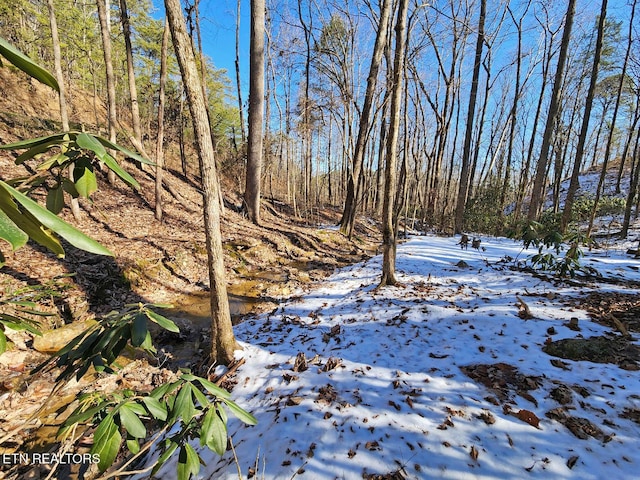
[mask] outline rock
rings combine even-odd
[[[57,328],[43,332],[42,336],[36,336],[33,342],[33,346],[38,352],[53,354],[62,348],[83,331],[97,324],[96,320],[89,320],[82,322],[76,322]]]

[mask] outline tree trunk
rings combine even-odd
[[[108,19],[108,4],[105,4],[105,0],[96,0],[102,40],[106,72],[108,119],[108,124],[109,140],[116,144],[116,129],[117,121],[115,78],[113,69],[110,33],[110,27]],[[107,174],[110,183],[115,183],[115,173],[109,169]],[[110,154],[115,157],[115,152],[111,149]]]
[[[215,162],[214,148],[209,125],[207,109],[193,50],[190,43],[181,9],[180,0],[165,0],[165,7],[173,39],[173,43],[183,79],[194,126],[195,142],[201,170],[204,195],[204,217],[211,297],[212,331],[211,360],[225,365],[233,361],[234,350],[239,348],[233,333],[227,292],[220,225],[220,195]]]
[[[598,71],[603,42],[604,30],[606,16],[607,0],[602,0],[601,12],[599,18],[596,42],[589,87],[585,104],[582,124],[575,155],[573,169],[562,216],[561,225],[561,231],[566,231],[571,218],[571,213],[575,195],[579,185],[579,178],[584,151],[595,90],[597,82]],[[596,206],[598,202],[598,192],[596,192]],[[602,167],[606,171],[606,162]],[[592,222],[590,222],[589,229],[591,228]]]
[[[640,162],[638,157],[638,153],[640,141],[640,131],[636,132],[635,145],[633,149],[631,164],[630,182],[625,205],[624,217],[621,232],[621,238],[625,238],[627,237],[631,222],[631,215],[635,198],[637,193],[637,189],[640,178]],[[638,214],[638,212],[636,208],[636,218]]]
[[[65,81],[62,69],[61,60],[61,52],[57,22],[53,0],[47,0],[54,56],[54,66],[55,74],[59,87],[59,104],[62,127],[63,131],[67,132],[70,130],[67,105],[66,100],[66,92]],[[80,220],[80,208],[78,198],[71,198],[70,203],[72,214],[76,220]],[[68,175],[72,180],[74,165],[70,164],[68,168]]]
[[[244,198],[249,218],[256,225],[260,225],[260,206],[261,174],[263,158],[264,84],[264,66],[265,0],[251,0],[251,29],[250,52],[250,84],[248,122],[248,144],[245,193]]]
[[[131,41],[131,31],[127,5],[126,0],[120,0],[121,18],[125,47],[126,51],[127,67],[128,84],[130,96],[132,121],[135,137],[138,142],[143,144],[143,138],[141,126],[139,107],[134,66],[133,51]],[[144,163],[139,165],[144,171]]]
[[[246,143],[246,139],[242,99],[240,68],[240,26],[241,0],[237,0],[236,22],[235,39],[235,66],[236,84],[238,99],[239,118],[241,134],[242,144]]]
[[[602,171],[600,177],[596,193],[596,197],[591,215],[588,230],[589,234],[593,228],[593,224],[597,210],[598,201],[600,197],[605,178],[615,129],[615,125],[617,117],[624,85],[629,58],[631,53],[633,33],[633,24],[635,15],[636,1],[634,1],[632,5],[631,15],[629,20],[628,41],[619,82],[617,89],[613,115],[611,120],[611,124],[604,155]],[[624,165],[624,159],[621,159],[621,165]]]
[[[395,201],[397,185],[397,150],[400,122],[400,114],[405,64],[405,57],[407,33],[408,0],[399,0],[397,20],[395,28],[396,39],[391,90],[390,122],[386,148],[385,189],[383,205],[382,232],[383,263],[380,286],[397,284],[395,273],[397,240],[394,225]]]
[[[564,29],[563,33],[554,83],[550,105],[543,135],[540,156],[537,164],[536,171],[527,218],[533,221],[538,215],[544,202],[544,190],[551,139],[559,107],[561,89],[564,72],[575,11],[575,0],[569,0],[567,10]]]
[[[347,187],[346,198],[342,218],[340,222],[340,231],[351,238],[353,231],[357,209],[358,188],[366,147],[367,138],[369,133],[371,112],[377,84],[377,78],[387,40],[386,36],[391,15],[391,0],[382,0],[380,15],[373,52],[370,64],[364,101],[359,124],[359,128],[353,158],[352,168],[347,180]]]
[[[458,191],[454,223],[454,227],[455,233],[461,233],[464,227],[464,213],[469,187],[471,152],[471,143],[478,86],[481,63],[482,52],[484,41],[484,26],[486,14],[486,0],[481,0],[475,56],[472,83],[467,114],[467,119],[459,187]]]
[[[166,18],[163,34],[161,49],[161,60],[159,84],[158,117],[158,125],[156,149],[156,157],[155,204],[155,217],[158,221],[162,221],[163,210],[162,191],[163,193],[162,182],[164,159],[164,122],[165,100],[165,90],[167,74],[167,56],[169,37],[169,26]]]

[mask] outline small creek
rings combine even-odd
[[[203,290],[179,295],[173,298],[171,302],[174,308],[160,313],[175,320],[181,330],[180,340],[174,337],[165,338],[159,345],[164,351],[170,355],[172,367],[193,367],[206,357],[207,353],[202,343],[203,339],[210,337],[211,322],[210,291]],[[250,277],[245,277],[239,281],[228,285],[227,290],[232,322],[235,325],[241,322],[245,316],[273,309],[279,302],[279,298],[287,297],[293,293],[292,288],[289,283],[289,274],[285,272],[261,272]]]

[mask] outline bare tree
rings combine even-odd
[[[139,107],[133,56],[133,50],[131,40],[131,30],[127,4],[126,0],[120,0],[121,20],[126,53],[128,83],[131,105],[130,105],[135,139],[142,145],[143,138],[141,126]]]
[[[265,34],[265,0],[251,0],[251,29],[250,52],[250,82],[248,124],[248,141],[246,183],[244,199],[250,220],[256,225],[260,225],[260,202],[261,176],[263,157],[264,90],[265,66],[264,38]]]
[[[112,53],[110,33],[110,26],[108,17],[109,9],[109,5],[103,0],[96,0],[102,40],[106,74],[107,91],[108,121],[109,140],[114,143],[116,142],[116,126],[118,122],[117,118],[116,103],[116,96],[115,79],[112,60]],[[108,173],[108,178],[110,183],[115,183],[115,174],[109,168]],[[116,152],[111,152],[113,157]]]
[[[598,202],[606,175],[615,129],[616,121],[621,101],[624,85],[626,81],[626,75],[629,59],[631,54],[633,33],[633,26],[637,1],[633,0],[629,23],[627,47],[623,61],[622,69],[617,87],[613,113],[609,133],[606,144],[602,169],[597,188],[595,200],[589,223],[588,232],[591,232],[598,206]],[[625,163],[621,160],[621,166]]]
[[[461,233],[463,229],[464,212],[469,188],[469,184],[471,161],[471,142],[473,130],[473,124],[477,95],[479,77],[484,39],[484,28],[486,13],[486,0],[481,0],[478,27],[472,83],[468,106],[466,130],[463,149],[463,153],[456,207],[454,229],[456,233]]]
[[[551,99],[542,140],[542,144],[539,158],[536,167],[536,172],[530,200],[529,209],[527,218],[532,221],[537,217],[543,203],[543,193],[547,171],[547,167],[553,131],[559,108],[562,80],[564,72],[575,11],[575,0],[569,0],[568,3],[564,29],[561,43]]]
[[[156,201],[155,208],[155,217],[158,221],[162,221],[163,209],[162,193],[163,191],[162,185],[163,177],[164,155],[164,126],[165,104],[165,91],[167,75],[167,59],[169,36],[170,32],[167,20],[165,18],[161,49],[161,59],[159,83],[158,110],[158,124],[156,148],[156,164],[155,197]]]
[[[382,274],[380,286],[397,284],[395,273],[397,240],[397,236],[394,226],[395,202],[397,186],[397,149],[400,126],[400,115],[405,66],[405,58],[407,35],[408,0],[399,0],[397,19],[395,27],[396,37],[392,80],[391,85],[391,104],[389,114],[390,122],[386,148],[385,189],[383,205],[382,232],[382,241],[383,255]]]
[[[226,275],[223,261],[224,255],[220,227],[220,194],[215,161],[214,148],[209,123],[207,110],[194,53],[187,33],[185,20],[181,10],[180,0],[165,0],[165,6],[174,47],[182,75],[194,126],[196,148],[198,153],[204,193],[204,217],[211,297],[212,331],[211,360],[227,365],[233,361],[233,351],[239,348],[233,333],[226,284]]]
[[[238,99],[239,118],[242,143],[244,144],[246,140],[246,136],[245,132],[242,96],[241,86],[240,65],[240,26],[241,0],[237,0],[236,20],[235,39],[235,66],[236,84]]]
[[[597,82],[598,71],[602,49],[605,22],[606,18],[607,0],[602,0],[600,17],[598,23],[597,36],[589,87],[586,98],[582,124],[575,155],[573,169],[562,216],[561,225],[563,232],[567,227],[571,218],[572,209],[575,195],[579,185],[579,179],[589,123],[595,90]],[[606,163],[602,168],[606,170]]]
[[[68,112],[66,98],[66,92],[65,81],[62,70],[61,53],[60,43],[56,16],[54,4],[53,0],[47,0],[54,56],[54,68],[55,74],[59,87],[58,95],[62,129],[66,132],[70,130]],[[80,220],[80,210],[79,203],[77,198],[72,198],[70,204],[73,216],[76,220]],[[70,164],[68,173],[70,177],[73,175],[73,164]]]
[[[366,143],[370,128],[370,121],[379,70],[387,39],[387,33],[391,12],[391,0],[382,0],[380,14],[374,47],[370,64],[365,95],[359,123],[358,132],[353,158],[353,163],[347,181],[347,187],[345,204],[340,226],[341,232],[351,237],[354,227],[357,208],[358,189],[364,158]]]

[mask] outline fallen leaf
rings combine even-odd
[[[476,461],[477,461],[479,454],[479,453],[476,447],[474,446],[472,446],[470,451],[470,455],[473,460]]]
[[[526,410],[522,409],[516,414],[517,418],[535,427],[535,428],[539,428],[539,424],[540,420],[533,412]]]
[[[303,352],[299,352],[296,357],[293,368],[294,373],[295,372],[303,372],[307,370],[308,368],[308,363],[305,355]]]
[[[569,469],[572,469],[575,465],[577,461],[579,458],[579,456],[573,456],[569,458],[566,464]]]
[[[289,396],[286,403],[287,406],[295,406],[300,404],[303,400],[303,398],[298,396]]]
[[[402,410],[401,409],[401,408],[398,404],[391,400],[387,403],[398,411]]]
[[[487,425],[491,425],[495,423],[497,421],[496,420],[492,413],[488,411],[484,411],[478,415],[476,417],[484,421]]]

